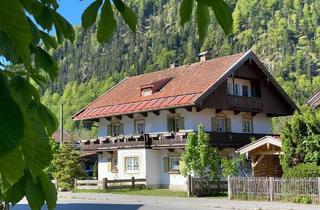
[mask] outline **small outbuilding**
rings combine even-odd
[[[252,163],[252,170],[253,176],[260,177],[281,177],[283,173],[280,163],[281,148],[282,146],[281,140],[277,137],[269,136],[265,136],[237,150],[241,154],[247,155],[246,157],[251,159]]]

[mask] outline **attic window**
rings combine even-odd
[[[141,96],[149,96],[156,92],[158,92],[168,83],[169,83],[172,78],[171,76],[170,78],[166,78],[156,81],[153,82],[148,84],[142,85],[140,91],[141,89]]]
[[[141,95],[143,96],[147,96],[152,95],[152,88],[145,88],[141,90]]]

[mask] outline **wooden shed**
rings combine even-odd
[[[246,155],[247,158],[251,158],[252,164],[252,168],[253,176],[260,177],[281,177],[283,173],[282,168],[280,164],[280,157],[282,144],[280,139],[276,137],[270,136],[265,136],[243,147],[238,150],[239,153]]]

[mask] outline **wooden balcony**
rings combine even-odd
[[[263,106],[262,99],[258,97],[248,97],[242,96],[228,95],[227,100],[228,109],[235,110],[253,112],[260,112],[263,110]]]
[[[91,140],[81,141],[80,146],[82,151],[110,151],[118,149],[139,148],[150,148],[154,149],[167,148],[184,148],[187,140],[187,132],[180,132],[172,133],[163,132],[159,133],[147,134],[142,135],[125,137],[108,137],[104,139],[95,139]],[[221,148],[235,148],[237,149],[251,142],[253,138],[258,139],[266,135],[274,135],[272,134],[261,134],[239,133],[212,132],[211,132],[207,132],[209,135],[210,140],[210,144],[215,147]]]
[[[117,149],[134,148],[148,148],[150,144],[148,136],[146,134],[144,135],[128,136],[108,137],[101,139],[94,139],[82,141],[80,142],[80,146],[81,150],[86,151],[93,151],[91,150],[100,151],[98,150],[105,151],[109,151]]]
[[[237,149],[246,145],[250,143],[253,139],[253,138],[257,140],[258,139],[263,137],[267,135],[275,135],[273,134],[265,134],[237,133],[217,132],[209,132],[210,140],[210,144],[215,147],[222,148],[235,148]]]

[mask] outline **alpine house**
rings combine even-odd
[[[218,149],[221,156],[232,156],[236,150],[250,143],[253,138],[258,139],[272,134],[271,118],[275,116],[282,116],[291,115],[297,108],[292,101],[267,70],[254,53],[250,50],[246,52],[209,60],[203,56],[198,63],[178,67],[172,66],[168,69],[127,78],[123,80],[88,105],[73,116],[73,120],[93,120],[99,122],[99,133],[96,139],[81,141],[82,150],[93,150],[98,152],[98,179],[106,178],[111,179],[127,179],[132,177],[146,179],[147,186],[186,189],[186,178],[180,174],[181,162],[180,158],[185,146],[188,132],[196,132],[198,125],[202,123],[210,137],[210,144]]]

